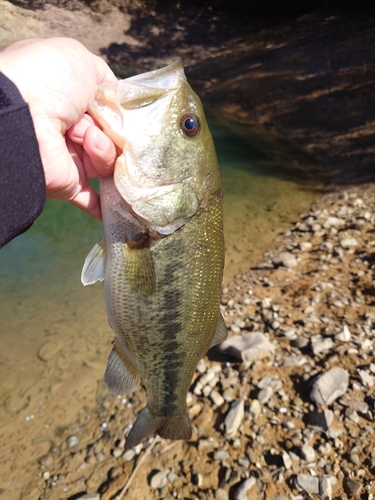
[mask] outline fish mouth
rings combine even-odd
[[[186,79],[181,59],[178,59],[166,67],[130,77],[125,80],[127,82],[146,87],[150,87],[155,89],[168,90],[178,89]]]

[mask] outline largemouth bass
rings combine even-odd
[[[116,336],[103,380],[113,394],[126,395],[137,389],[142,381],[147,391],[147,406],[141,411],[126,441],[126,449],[135,446],[152,434],[171,439],[190,439],[192,431],[186,404],[186,397],[197,364],[210,347],[225,340],[227,331],[219,309],[224,255],[221,177],[213,142],[200,101],[187,82],[181,62],[177,61],[165,68],[132,77],[100,88],[90,112],[121,151],[116,163],[113,177],[101,180],[100,189],[105,237],[87,256],[82,273],[82,281],[85,286],[104,279],[105,298],[109,323]]]

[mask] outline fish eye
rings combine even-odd
[[[186,135],[190,137],[192,137],[196,135],[199,130],[200,126],[199,122],[197,117],[191,114],[186,114],[181,118],[180,125],[181,131]]]

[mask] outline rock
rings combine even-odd
[[[297,260],[294,255],[288,252],[282,252],[279,254],[274,256],[272,259],[273,264],[277,266],[282,265],[287,268],[293,268],[297,266]]]
[[[149,483],[151,488],[156,489],[161,489],[167,485],[168,484],[168,480],[167,475],[171,472],[170,469],[165,469],[155,473],[151,478]]]
[[[337,367],[333,367],[316,379],[310,393],[310,399],[318,405],[330,405],[339,397],[346,393],[348,389],[349,377],[347,370]]]
[[[262,404],[264,404],[268,402],[272,396],[274,391],[273,390],[271,386],[267,386],[267,387],[263,389],[259,392],[257,397],[258,401]]]
[[[261,413],[261,407],[260,403],[257,399],[253,399],[251,403],[249,409],[250,414],[255,418]]]
[[[123,453],[122,458],[125,461],[129,461],[133,460],[136,454],[134,450],[135,449],[130,449]]]
[[[247,492],[256,485],[256,480],[254,477],[250,477],[250,478],[242,482],[238,488],[236,490],[233,496],[234,500],[248,500],[248,497]]]
[[[314,355],[318,355],[320,353],[331,349],[334,345],[334,344],[333,340],[329,337],[313,342],[311,346]]]
[[[233,402],[227,415],[224,422],[225,430],[225,434],[226,438],[231,439],[236,435],[237,431],[241,424],[244,417],[244,402],[242,399]]]
[[[332,486],[330,478],[326,476],[320,476],[319,479],[319,497],[323,500],[331,500],[332,498]]]
[[[357,423],[359,422],[359,417],[357,412],[355,409],[348,407],[347,409],[346,407],[345,414],[346,418],[351,421]]]
[[[170,484],[173,484],[178,477],[177,473],[171,472],[167,475],[167,479]]]
[[[114,448],[112,451],[112,453],[113,457],[118,458],[123,454],[123,449],[119,448]]]
[[[79,441],[77,437],[78,436],[72,435],[67,438],[67,443],[70,448],[72,448],[78,445]]]
[[[227,460],[229,458],[229,454],[227,451],[223,450],[219,450],[215,452],[214,451],[213,458],[214,460],[223,461]]]
[[[322,225],[324,229],[329,229],[333,227],[337,228],[342,226],[345,224],[345,220],[340,218],[334,217],[330,216],[332,217],[327,217],[327,218]]]
[[[242,361],[253,361],[269,357],[274,354],[275,348],[262,333],[255,332],[229,338],[221,344],[220,344],[218,348],[220,352],[233,356]]]
[[[375,377],[367,372],[366,370],[358,370],[358,373],[361,379],[362,383],[365,387],[370,387],[374,386],[375,382]]]
[[[297,486],[301,489],[305,491],[310,493],[314,493],[318,494],[319,492],[319,479],[317,476],[313,476],[306,474],[298,474],[296,478]]]
[[[322,412],[311,412],[308,414],[307,421],[309,427],[318,428],[316,429],[327,431],[332,423],[334,418],[334,413],[330,410],[326,409]]]
[[[311,251],[312,247],[312,243],[308,241],[304,241],[299,243],[299,246],[302,251],[306,251],[307,252]]]
[[[284,451],[282,454],[282,458],[284,465],[285,469],[287,470],[291,469],[293,464],[292,465],[292,460],[290,456],[287,452]]]
[[[114,467],[113,467],[109,470],[108,474],[111,479],[113,479],[120,476],[123,472],[122,467],[116,466]]]
[[[345,249],[353,248],[358,246],[358,241],[354,238],[345,238],[347,239],[342,239],[340,242],[341,247]]]
[[[337,336],[336,334],[336,339],[342,342],[347,342],[351,340],[351,333],[347,325],[344,325],[343,329]]]
[[[219,406],[223,405],[225,401],[221,394],[217,391],[216,390],[212,390],[210,394],[210,397],[214,405]]]
[[[296,366],[299,367],[304,366],[307,362],[308,364],[308,359],[304,356],[289,356],[283,360],[283,365],[287,367],[292,367]]]
[[[82,495],[74,498],[76,498],[76,500],[100,500],[100,494],[98,493],[90,493],[92,494],[87,493]]]
[[[362,488],[362,484],[360,482],[347,477],[345,477],[343,483],[344,490],[349,498],[353,497],[357,495],[358,495]]]
[[[215,493],[215,500],[229,500],[229,495],[227,491],[221,488],[218,488]]]
[[[301,458],[306,461],[308,462],[312,462],[315,460],[316,456],[315,450],[314,449],[311,445],[307,444],[304,444],[301,448]]]

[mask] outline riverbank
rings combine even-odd
[[[111,397],[100,384],[97,394],[97,407],[83,408],[79,419],[52,433],[50,450],[34,464],[34,478],[20,496],[12,495],[19,471],[14,470],[2,481],[3,495],[8,498],[61,500],[83,498],[113,499],[122,490],[138,467],[124,498],[179,498],[220,500],[229,499],[302,499],[307,497],[325,499],[358,496],[370,500],[375,492],[373,470],[375,439],[373,432],[375,372],[372,354],[375,340],[374,287],[375,267],[375,186],[369,185],[324,196],[289,229],[277,238],[273,248],[258,265],[237,276],[223,289],[222,312],[230,331],[228,345],[210,351],[209,356],[199,364],[188,398],[188,405],[194,428],[193,438],[188,442],[149,441],[125,453],[124,444],[129,428],[145,402],[144,391],[126,399]],[[240,487],[248,490],[246,494],[238,492]]]

